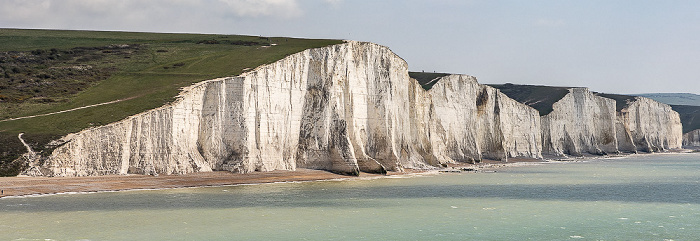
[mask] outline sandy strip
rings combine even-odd
[[[112,191],[140,189],[153,189],[174,188],[216,186],[247,184],[255,184],[281,182],[308,181],[325,180],[347,178],[359,178],[335,174],[326,171],[305,169],[298,169],[294,171],[284,171],[258,172],[246,174],[239,174],[223,171],[194,173],[182,175],[162,175],[158,176],[138,175],[129,175],[123,176],[117,175],[81,177],[4,177],[0,178],[0,188],[4,193],[1,197],[79,192],[89,192]],[[380,175],[363,173],[361,177],[381,176]]]
[[[162,175],[158,176],[136,175],[123,175],[79,177],[0,177],[0,190],[4,190],[0,198],[5,197],[50,194],[85,192],[115,191],[141,189],[159,189],[234,185],[305,181],[312,181],[342,179],[350,180],[355,179],[378,178],[385,177],[385,175],[365,173],[361,173],[359,177],[355,176],[348,176],[331,173],[326,171],[299,168],[295,171],[256,172],[247,174],[240,174],[223,171],[195,173],[180,175]],[[549,161],[533,158],[509,158],[507,162],[492,160],[485,160],[477,164],[460,163],[450,164],[446,168],[430,170],[412,170],[408,169],[403,172],[390,172],[386,176],[424,174],[433,174],[441,172],[469,172],[476,171],[491,172],[499,168],[541,164]],[[608,158],[625,158],[641,154],[626,155],[586,157],[569,159],[558,161],[581,161],[589,159]],[[687,150],[666,152],[653,154],[674,154],[691,152]]]
[[[180,175],[162,175],[158,176],[138,175],[122,175],[75,177],[0,177],[0,190],[4,190],[0,198],[5,197],[50,194],[82,192],[90,192],[113,191],[141,189],[158,189],[231,185],[305,181],[316,181],[321,180],[379,178],[385,176],[378,174],[362,173],[358,176],[349,176],[336,174],[325,171],[299,168],[295,171],[285,171],[257,172],[245,174],[240,174],[222,171],[195,173]],[[508,163],[486,160],[479,164],[468,164],[450,165],[449,170],[459,170],[463,168],[478,170],[484,170],[532,162],[541,162],[541,160],[533,159],[509,159]],[[436,173],[441,170],[407,170],[403,172],[389,172],[388,176],[422,173]]]

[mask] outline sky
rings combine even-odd
[[[345,39],[374,42],[386,46],[408,62],[410,71],[457,73],[476,76],[480,83],[506,83],[586,87],[599,92],[627,94],[642,93],[700,93],[700,1],[590,0],[571,1],[563,0],[521,0],[517,1],[477,0],[213,0],[1,0],[0,5],[0,28],[55,29],[234,34],[314,38]]]

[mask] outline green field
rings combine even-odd
[[[409,72],[409,76],[414,79],[416,79],[421,86],[426,90],[430,90],[434,84],[436,84],[439,80],[439,78],[444,77],[449,75],[451,75],[446,73],[416,72]]]
[[[18,162],[9,167],[11,162],[25,151],[17,137],[18,133],[26,133],[24,139],[37,150],[42,151],[46,143],[61,136],[90,127],[102,125],[120,120],[128,116],[161,106],[174,100],[181,88],[200,81],[221,77],[239,75],[247,69],[274,62],[289,55],[308,49],[341,43],[341,40],[326,40],[228,35],[144,33],[87,31],[0,29],[0,115],[0,175],[16,175]],[[11,118],[49,113],[122,99],[121,102],[52,115],[11,121],[1,121]]]

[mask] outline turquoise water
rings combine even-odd
[[[223,187],[120,192],[0,199],[0,240],[397,240],[700,240],[700,154],[660,154],[572,163],[559,163],[505,168],[493,173],[472,173],[364,180],[288,183]]]

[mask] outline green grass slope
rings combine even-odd
[[[678,105],[671,105],[673,110],[679,113],[680,118],[683,125],[683,133],[687,133],[696,129],[700,129],[700,106]]]
[[[21,164],[11,162],[26,151],[17,138],[18,133],[26,133],[23,137],[35,150],[44,151],[44,147],[49,141],[69,133],[76,132],[89,127],[103,125],[120,120],[128,116],[161,106],[173,100],[181,88],[200,81],[221,77],[238,75],[248,69],[274,62],[287,56],[308,49],[343,43],[339,40],[328,40],[228,35],[148,33],[85,31],[0,29],[0,175],[15,175]],[[115,103],[58,114],[18,120],[3,121],[11,118],[56,112],[116,100],[124,100]]]
[[[553,111],[553,104],[563,98],[567,94],[569,93],[568,89],[572,87],[541,86],[537,85],[517,85],[508,83],[506,84],[491,84],[490,86],[498,89],[509,97],[519,102],[527,105],[537,110],[541,116],[547,115]]]
[[[629,104],[635,100],[635,96],[625,95],[614,94],[600,93],[595,93],[599,96],[615,100],[616,102],[616,111],[620,112],[622,109],[626,108]]]
[[[433,85],[437,83],[439,78],[450,75],[450,74],[445,73],[415,72],[409,72],[409,76],[414,79],[416,79],[421,86],[426,90],[430,90],[431,89]]]
[[[689,93],[648,93],[644,94],[636,94],[636,96],[640,96],[648,98],[653,99],[659,102],[664,103],[671,105],[679,105],[696,106],[700,106],[700,95]]]

